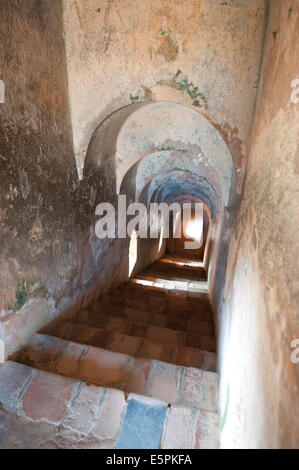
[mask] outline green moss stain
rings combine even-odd
[[[140,101],[140,99],[139,95],[132,96],[134,95],[130,94],[130,99],[132,103],[134,103]]]
[[[152,94],[151,89],[143,85],[141,85],[141,89],[140,89],[138,94],[134,95],[130,94],[130,101],[133,103],[139,102],[150,101],[152,98]]]
[[[199,87],[194,85],[193,83],[188,80],[188,77],[184,76],[182,71],[179,68],[176,73],[172,79],[168,80],[161,80],[157,82],[157,85],[169,86],[178,90],[182,92],[186,92],[193,101],[193,106],[198,107],[202,107],[206,108],[208,103],[206,97],[199,91]]]
[[[36,296],[41,297],[46,295],[47,289],[41,284],[36,276],[29,277],[31,278],[21,280],[18,285],[16,290],[15,299],[8,304],[7,309],[10,311],[16,311],[20,310],[31,296]]]
[[[155,86],[167,86],[178,90],[184,93],[188,93],[188,96],[193,100],[192,105],[196,107],[202,107],[206,109],[208,103],[206,97],[199,91],[199,87],[194,85],[193,83],[188,80],[188,77],[184,76],[182,71],[179,68],[173,78],[167,80],[163,79],[158,81]],[[130,100],[132,103],[150,101],[152,100],[152,93],[151,88],[141,85],[140,89],[138,90],[138,94],[130,94]]]

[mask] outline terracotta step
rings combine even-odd
[[[150,289],[150,290],[145,287],[144,286],[132,283],[131,280],[126,282],[119,286],[117,287],[119,288],[114,291],[111,292],[113,293],[115,292],[128,294],[129,292],[142,294],[142,295],[146,297],[146,298],[151,297],[162,299],[166,299],[167,298],[167,294],[168,293],[163,290],[162,291],[155,289]]]
[[[168,289],[162,288],[158,289],[154,284],[153,280],[146,280],[142,279],[143,275],[142,273],[134,278],[130,279],[130,281],[120,286],[119,286],[117,290],[111,292],[111,294],[117,293],[118,294],[128,296],[129,293],[143,295],[145,299],[151,298],[162,299],[168,299],[172,294],[172,289]],[[189,281],[193,283],[198,281]],[[166,283],[170,281],[165,280]],[[207,294],[203,294],[206,296],[207,298]]]
[[[133,320],[139,321],[142,317],[146,319],[141,321],[149,322],[148,318],[152,318],[153,315],[162,315],[165,317],[169,318],[169,321],[181,319],[210,323],[214,322],[212,314],[206,306],[201,304],[198,305],[179,301],[181,299],[173,299],[168,303],[168,307],[164,309],[158,309],[150,306],[150,304],[133,300],[128,300],[128,302],[124,302],[124,306],[118,306],[104,302],[95,302],[90,306],[90,310],[93,310],[99,313],[106,313],[115,316],[125,316]]]
[[[164,290],[171,290],[175,289],[175,283],[180,283],[187,286],[186,287],[187,290],[188,283],[194,283],[204,292],[202,293],[207,293],[207,279],[194,279],[189,276],[184,277],[178,273],[176,274],[162,273],[145,270],[144,272],[140,273],[132,278],[131,282],[135,280],[142,280],[149,281],[143,285],[148,286],[158,287],[164,283]]]
[[[150,294],[156,293],[158,292],[165,295],[168,298],[174,296],[179,296],[187,300],[192,301],[197,301],[199,302],[207,300],[209,301],[209,296],[208,291],[206,287],[200,288],[192,281],[188,282],[188,288],[181,283],[175,286],[174,281],[161,280],[161,282],[157,280],[153,282],[153,278],[148,277],[141,274],[140,276],[134,278],[130,280],[131,287],[139,288],[139,291]],[[169,285],[170,282],[173,285]]]
[[[178,273],[169,273],[152,270],[147,269],[141,274],[135,277],[138,278],[143,278],[145,279],[150,278],[169,281],[178,282],[185,282],[187,283],[191,281],[193,282],[197,282],[206,283],[206,278],[202,279],[197,278],[194,276],[189,276],[188,273],[185,275]]]
[[[194,279],[198,280],[202,279],[206,279],[206,273],[203,268],[199,268],[195,269],[183,266],[179,266],[169,265],[158,262],[147,267],[144,271],[145,272],[151,271],[163,274],[167,274],[181,277],[185,276],[189,279]]]
[[[200,269],[204,269],[204,265],[202,261],[195,260],[194,258],[186,258],[175,255],[168,254],[159,259],[158,262],[162,265],[174,266],[180,268],[180,267],[197,270]]]
[[[177,267],[158,262],[151,265],[145,269],[144,273],[152,273],[158,277],[163,277],[164,275],[176,278],[184,278],[188,280],[194,279],[195,280],[201,280],[205,281],[207,278],[206,272],[203,268],[199,268],[195,269],[181,266]]]
[[[106,319],[106,315],[99,315],[92,311],[82,311],[83,316],[79,316],[74,320],[78,323],[64,322],[53,328],[44,328],[40,333],[46,334],[72,340],[76,342],[87,344],[138,357],[158,360],[189,367],[195,367],[214,372],[216,371],[216,354],[197,348],[186,346],[177,346],[150,341],[149,339],[142,338],[141,342],[137,339],[123,333],[125,329],[124,327],[127,321],[125,318],[114,317],[115,321],[107,325]],[[107,335],[107,331],[103,328],[110,329],[110,334]],[[90,329],[92,325],[96,329]]]
[[[171,404],[176,404],[193,408],[198,408],[208,411],[217,412],[218,402],[218,373],[169,364],[154,360],[134,358],[126,355],[46,335],[35,334],[29,342],[13,359],[17,362],[29,365],[36,368],[63,375],[91,384],[119,389],[129,393],[137,393],[161,400]]]
[[[8,361],[5,365],[0,365],[0,401],[2,422],[6,424],[1,428],[1,449],[55,449],[59,448],[82,449],[109,449],[167,448],[185,449],[200,449],[217,448],[219,444],[218,416],[216,413],[178,405],[169,406],[167,402],[136,394],[130,394],[126,397],[124,392],[95,385],[88,385],[74,378],[65,377],[57,374],[43,371],[15,362]]]
[[[166,315],[158,313],[151,313],[126,307],[121,310],[111,310],[106,314],[105,306],[96,303],[92,305],[90,310],[83,310],[79,312],[73,320],[79,322],[100,327],[109,329],[111,332],[116,324],[116,331],[128,334],[132,334],[132,329],[135,323],[142,325],[152,325],[176,330],[197,332],[199,335],[208,336],[214,336],[214,328],[212,323],[195,320],[191,316],[191,319],[182,315],[181,317],[170,314]]]
[[[124,303],[124,306],[119,306],[104,302],[96,302],[91,305],[89,309],[101,314],[107,314],[120,317],[125,316],[131,320],[149,322],[153,315],[161,315],[169,320],[164,321],[176,321],[181,319],[199,321],[197,322],[213,323],[213,318],[212,313],[203,305],[194,306],[194,304],[181,303],[179,299],[173,299],[173,302],[169,302],[167,309],[157,309],[142,302],[132,300]]]
[[[155,298],[145,297],[130,291],[123,291],[123,296],[121,302],[119,299],[119,294],[116,292],[101,297],[99,301],[94,303],[100,312],[101,310],[100,304],[110,305],[109,310],[112,314],[119,312],[119,316],[123,307],[128,307],[135,310],[152,313],[170,314],[176,316],[180,316],[185,314],[190,316],[195,320],[213,322],[213,316],[209,299],[205,297],[198,299],[190,299],[173,296],[168,297],[159,301]],[[195,318],[198,312],[199,318]]]
[[[156,351],[156,355],[152,357],[158,359],[175,364],[179,346],[186,346],[186,340],[190,341],[189,337],[184,332],[158,327],[148,326],[134,323],[128,325],[125,319],[115,317],[107,324],[106,328],[103,328],[78,322],[64,321],[53,329],[43,330],[44,333],[81,343],[111,350],[115,352],[119,352],[131,355],[135,357],[149,357],[149,350]],[[202,342],[209,346],[206,337],[201,337]],[[126,329],[130,325],[130,331]],[[190,365],[186,363],[183,365]]]

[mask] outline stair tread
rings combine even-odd
[[[132,322],[133,323],[150,326],[150,325],[162,327],[173,330],[186,331],[195,331],[206,336],[214,336],[214,327],[211,322],[198,320],[193,317],[189,318],[184,317],[180,317],[158,313],[145,312],[142,310],[137,310],[129,307],[125,307],[122,309],[111,310],[106,313],[106,308],[105,304],[95,303],[90,310],[81,310],[73,320],[106,328],[113,329],[114,322],[119,327],[123,327],[123,333],[127,333],[129,334]]]
[[[136,330],[136,336],[123,333],[121,329],[117,331],[114,329],[110,330],[80,322],[63,321],[53,329],[45,330],[44,333],[50,335],[75,342],[130,355],[134,357],[149,358],[160,360],[174,364],[180,361],[180,365],[198,367],[207,370],[215,371],[216,367],[216,353],[178,343],[176,344],[156,340],[150,335],[142,337],[138,336],[141,330]],[[157,332],[160,336],[164,334],[163,329]]]
[[[184,280],[187,281],[204,282],[207,280],[206,273],[202,273],[202,275],[198,275],[192,274],[191,275],[192,271],[189,272],[184,270],[180,270],[168,269],[170,270],[156,268],[154,267],[150,267],[143,271],[143,274],[147,274],[146,275],[159,277],[159,278]]]
[[[155,439],[155,448],[172,448],[175,439],[175,448],[217,448],[219,444],[219,416],[217,412],[180,404],[172,404],[140,394],[130,393],[127,397],[124,392],[117,389],[87,384],[77,379],[46,371],[12,361],[8,361],[0,367],[0,372],[4,379],[0,385],[0,404],[4,414],[12,429],[22,429],[16,442],[13,432],[2,434],[1,448],[66,448],[98,448],[99,444],[105,448],[134,448],[139,438],[149,445]],[[47,423],[50,432],[40,428],[42,422]],[[153,424],[155,428],[156,433],[147,433]],[[178,432],[174,435],[172,431],[174,424]],[[160,422],[160,429],[157,428],[157,421]],[[135,425],[131,426],[133,420]]]
[[[158,288],[152,285],[152,281],[148,281],[144,280],[144,282],[148,282],[148,285],[144,285],[140,283],[137,283],[138,279],[134,278],[124,285],[119,287],[117,291],[112,291],[109,295],[123,295],[124,298],[132,294],[137,293],[142,294],[145,298],[152,297],[162,298],[168,300],[173,297],[174,293],[174,289],[170,290],[165,288]],[[197,290],[196,285],[194,285],[194,280],[189,283],[189,292],[186,292],[186,297],[185,301],[192,303],[204,303],[210,305],[209,295],[207,291],[202,292]],[[197,294],[197,297],[192,296],[193,292]],[[142,282],[142,279],[139,280]]]
[[[166,272],[182,273],[186,272],[190,275],[195,276],[198,278],[204,275],[206,276],[206,269],[202,266],[195,266],[185,261],[175,261],[175,262],[171,260],[171,263],[167,258],[162,258],[148,266],[145,270],[155,270],[161,272]]]
[[[0,383],[0,405],[4,410],[15,414],[29,426],[46,422],[57,427],[51,436],[68,431],[63,436],[63,442],[71,442],[77,448],[86,443],[91,446],[106,445],[121,449],[132,448],[142,442],[145,423],[151,421],[157,431],[146,434],[149,448],[219,448],[218,382],[216,344],[212,309],[207,288],[206,273],[202,264],[183,258],[172,256],[154,262],[144,272],[104,295],[86,309],[80,310],[74,318],[65,319],[34,334],[25,346],[0,368],[3,379]]]
[[[139,284],[143,285],[147,289],[163,290],[167,293],[168,290],[171,296],[172,291],[177,290],[181,290],[187,292],[197,292],[203,296],[208,296],[208,292],[207,281],[203,280],[195,280],[185,279],[181,277],[173,278],[173,277],[157,273],[153,274],[148,273],[144,272],[135,277],[131,279],[131,283],[135,284]]]
[[[142,303],[132,299],[120,305],[111,304],[107,298],[92,304],[90,308],[101,313],[107,312],[107,314],[115,316],[127,316],[131,318],[136,318],[136,322],[143,318],[143,322],[148,322],[148,318],[152,315],[162,315],[170,321],[182,318],[186,320],[195,321],[212,324],[213,322],[213,317],[212,312],[207,311],[204,307],[197,310],[195,310],[187,305],[181,304],[175,298],[173,303],[168,306],[166,310],[153,307],[148,303]]]
[[[74,378],[80,381],[101,386],[110,387],[122,390],[128,393],[140,393],[153,398],[161,399],[170,403],[182,404],[217,412],[218,394],[218,373],[210,371],[170,364],[152,359],[134,358],[128,355],[86,345],[44,334],[35,334],[24,348],[11,359],[15,361],[40,369]],[[190,395],[190,388],[192,384],[200,384],[196,394]]]

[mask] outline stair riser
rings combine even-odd
[[[116,316],[122,316],[125,310],[125,309],[134,310],[142,317],[143,314],[160,314],[168,317],[169,321],[172,319],[182,318],[197,321],[212,323],[213,319],[212,313],[206,310],[204,306],[197,307],[192,304],[190,305],[174,301],[170,302],[166,308],[161,308],[151,307],[148,303],[132,300],[125,301],[119,305],[111,303],[105,299],[105,302],[97,302],[92,305],[91,309],[99,313],[104,313]],[[138,321],[138,316],[131,319],[133,320]]]
[[[16,361],[39,369],[67,376],[91,384],[110,387],[130,393],[137,393],[166,401],[166,402],[216,412],[218,401],[218,379],[217,374],[193,368],[187,368],[147,359],[134,359],[128,355],[114,353],[89,346],[65,341],[42,335],[36,335],[33,342],[14,357]],[[197,392],[194,396],[190,394],[196,381]]]
[[[218,415],[211,412],[178,406],[168,406],[167,402],[133,394],[125,395],[122,391],[87,385],[77,380],[38,370],[13,362],[0,366],[0,373],[3,378],[0,388],[1,421],[2,425],[0,449],[89,449],[124,449],[147,448],[166,449],[174,447],[179,449],[188,448],[217,448],[219,444]]]
[[[190,320],[182,318],[167,316],[160,314],[148,314],[142,311],[135,311],[131,309],[124,309],[121,315],[118,310],[116,315],[107,315],[104,313],[105,309],[103,308],[99,314],[96,310],[87,310],[79,312],[74,321],[104,328],[126,334],[133,334],[133,330],[137,325],[145,327],[154,326],[189,332],[188,331],[196,332],[200,336],[214,336],[214,328],[211,322],[201,322],[194,320]]]

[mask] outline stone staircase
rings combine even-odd
[[[71,319],[62,321],[35,334],[26,346],[0,368],[1,377],[0,396],[0,448],[48,448],[191,449],[218,448],[218,375],[216,371],[216,346],[212,313],[206,286],[206,276],[203,268],[187,260],[165,257],[148,267],[143,273],[101,298]]]

